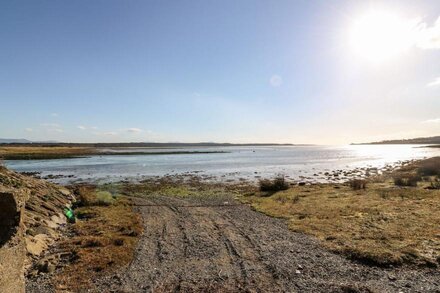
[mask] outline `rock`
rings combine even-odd
[[[28,253],[32,255],[37,256],[41,255],[41,254],[53,241],[48,235],[44,234],[39,234],[35,236],[30,236],[30,235],[25,238],[26,244],[26,249]]]
[[[67,189],[63,187],[58,187],[58,191],[63,195],[66,196],[70,196],[71,194],[71,192]]]

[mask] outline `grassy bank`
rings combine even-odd
[[[117,148],[112,148],[113,151],[104,150],[99,148],[87,147],[70,147],[48,146],[4,146],[0,148],[0,158],[6,160],[39,160],[62,159],[85,157],[97,155],[101,156],[122,155],[173,155],[196,154],[226,153],[223,151],[171,151],[149,152],[147,151],[127,152]]]
[[[98,189],[92,186],[78,186],[75,191],[78,199],[78,207],[74,210],[77,217],[76,223],[71,225],[69,233],[71,236],[60,243],[59,248],[63,251],[69,251],[72,257],[54,276],[54,282],[57,290],[67,290],[75,292],[82,292],[93,288],[95,280],[114,271],[130,263],[141,231],[141,220],[137,214],[133,212],[130,200],[122,196]]]
[[[329,249],[365,263],[377,265],[398,265],[406,263],[436,266],[440,265],[440,192],[437,181],[440,174],[440,158],[434,158],[407,166],[389,175],[374,178],[367,182],[365,189],[354,190],[357,184],[324,184],[305,186],[296,186],[270,195],[263,193],[252,196],[243,197],[243,201],[249,203],[257,210],[272,216],[287,219],[291,230],[316,236]]]

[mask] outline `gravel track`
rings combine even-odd
[[[440,292],[440,271],[436,269],[409,268],[405,267],[387,269],[367,266],[347,259],[323,249],[315,239],[306,235],[290,232],[284,220],[272,218],[254,211],[249,207],[229,200],[228,204],[221,206],[218,200],[197,200],[157,196],[145,198],[135,198],[134,201],[143,218],[144,232],[141,238],[132,263],[125,269],[117,274],[98,281],[98,287],[101,292],[288,292]]]

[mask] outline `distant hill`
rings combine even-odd
[[[386,140],[377,142],[365,143],[360,143],[361,145],[368,144],[440,144],[440,136],[435,136],[431,137],[425,137],[409,139],[391,140]]]
[[[207,147],[212,146],[212,147],[235,146],[301,146],[305,144],[288,144],[266,143],[248,143],[244,144],[224,143],[205,142],[195,143],[187,143],[171,142],[167,143],[147,142],[132,142],[110,143],[67,143],[52,141],[42,141],[38,142],[31,141],[24,139],[0,139],[0,144],[8,144],[12,146],[16,146],[32,144],[32,146],[56,146],[79,147],[91,147],[100,148],[123,147],[148,147],[165,148],[188,147]]]
[[[32,142],[26,139],[12,139],[0,138],[0,143],[24,143],[22,144],[32,143]]]

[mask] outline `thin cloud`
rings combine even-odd
[[[98,127],[94,126],[88,126],[82,125],[78,125],[77,128],[81,130],[98,130]]]
[[[440,77],[438,77],[431,82],[426,85],[429,87],[439,86],[440,84]]]
[[[440,123],[440,118],[435,118],[437,119],[431,119],[423,121],[422,123]]]
[[[60,115],[57,113],[51,113],[51,116],[53,117],[57,117]]]
[[[128,127],[127,132],[134,133],[139,133],[143,131],[142,129],[136,128],[129,128]]]
[[[27,132],[31,132],[34,130],[31,128],[25,128],[25,131]]]
[[[270,79],[270,83],[272,87],[278,87],[282,85],[283,81],[281,76],[274,74],[276,75],[273,75]]]

